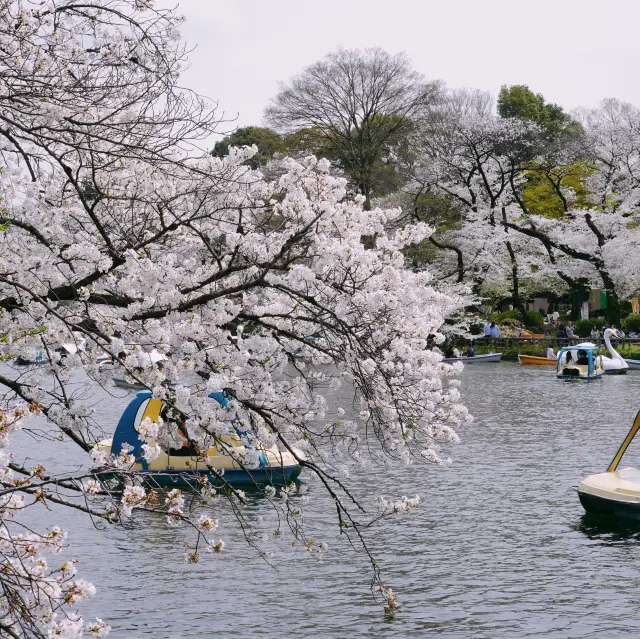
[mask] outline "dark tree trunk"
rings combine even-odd
[[[570,296],[571,304],[570,319],[575,322],[581,318],[581,310],[583,302],[588,301],[589,297],[589,288],[586,283],[573,280],[571,283],[571,287]]]
[[[523,301],[520,296],[519,289],[519,279],[518,266],[516,256],[510,242],[506,241],[506,247],[510,255],[512,266],[512,299],[514,308],[518,310],[524,319],[526,316],[526,309]]]

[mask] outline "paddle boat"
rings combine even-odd
[[[556,376],[561,379],[572,380],[582,380],[589,381],[601,378],[604,373],[602,358],[595,344],[587,342],[561,348],[557,355],[557,363]]]
[[[611,335],[617,336],[615,329],[607,328],[604,332],[604,342],[611,356],[611,358],[604,356],[602,357],[604,370],[606,374],[626,374],[629,367],[628,363],[623,359],[619,353],[612,347],[610,339]]]
[[[485,362],[499,362],[502,357],[502,353],[488,353],[490,354],[477,355],[473,356],[447,357],[440,360],[445,363],[452,363],[460,361],[464,363]]]
[[[311,361],[311,354],[307,352],[303,351],[303,347],[297,347],[295,351],[287,354],[288,359],[292,362],[296,360],[305,361]],[[325,339],[322,335],[314,334],[303,338],[303,342],[310,343],[315,343],[323,341]]]
[[[526,355],[518,354],[518,360],[521,365],[530,365],[553,366],[557,366],[557,359],[544,357]]]
[[[112,438],[98,442],[94,447],[110,455],[118,455],[126,443],[134,448],[131,453],[136,459],[133,470],[144,482],[156,486],[169,487],[192,486],[205,475],[212,485],[252,486],[259,485],[283,486],[298,478],[302,469],[300,461],[306,458],[302,451],[292,448],[293,453],[288,451],[280,452],[275,445],[269,449],[258,442],[256,446],[260,465],[250,468],[242,467],[241,461],[246,450],[238,435],[242,433],[236,429],[236,434],[232,437],[221,438],[223,443],[210,447],[205,454],[198,454],[189,444],[181,424],[171,417],[172,409],[161,400],[153,398],[151,392],[145,391],[137,394],[124,411]],[[136,428],[145,417],[155,421],[161,419],[175,423],[178,439],[185,440],[181,448],[163,450],[158,458],[148,462],[143,458],[142,444]],[[213,391],[209,396],[223,407],[227,407],[229,400],[224,391]],[[209,466],[222,474],[222,480],[208,469],[204,457],[208,457]],[[104,477],[113,478],[117,474],[107,473]]]
[[[611,462],[606,472],[589,476],[582,480],[578,487],[578,495],[581,503],[586,512],[602,515],[611,515],[621,519],[640,521],[640,469],[628,467],[618,469],[623,456],[640,428],[640,412],[638,412],[631,428]]]
[[[13,362],[18,366],[37,366],[47,364],[50,360],[40,351],[38,351],[33,359],[29,359],[19,356]]]

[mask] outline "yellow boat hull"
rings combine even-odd
[[[544,357],[531,356],[523,355],[518,355],[518,359],[521,365],[532,365],[553,366],[557,366],[557,361],[558,360]]]

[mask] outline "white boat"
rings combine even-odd
[[[627,364],[629,369],[632,370],[640,370],[640,360],[628,359],[625,358],[624,360]]]
[[[134,381],[130,382],[126,380],[121,376],[115,376],[111,378],[114,384],[114,385],[120,388],[125,388],[131,390],[146,390],[146,387],[143,385]]]
[[[616,329],[607,328],[604,332],[604,342],[611,355],[611,357],[602,356],[603,367],[605,374],[626,374],[629,367],[628,363],[620,355],[612,346],[610,340],[611,335],[617,335]]]
[[[459,357],[455,357],[443,358],[442,362],[448,363],[461,362],[465,363],[484,362],[499,362],[502,357],[502,353],[488,353],[490,354],[476,355],[471,357],[463,356]]]
[[[150,364],[156,364],[167,360],[167,357],[162,353],[154,349],[150,353],[144,352],[138,354],[139,361],[142,365],[147,366]],[[112,380],[115,386],[132,390],[146,390],[147,387],[134,380],[128,382],[121,373],[112,377]],[[105,365],[110,362],[106,361],[103,365]]]
[[[623,456],[640,428],[640,413],[638,413],[631,428],[614,457],[606,472],[588,476],[580,482],[578,489],[579,499],[587,512],[602,515],[611,515],[623,520],[634,520],[637,524],[640,520],[640,470],[632,467],[619,468]]]

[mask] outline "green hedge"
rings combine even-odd
[[[605,328],[606,324],[605,320],[601,318],[591,318],[593,319],[582,320],[578,320],[575,324],[575,332],[577,336],[583,338],[590,337],[591,331],[594,327],[601,331]]]
[[[622,322],[622,327],[625,332],[629,332],[640,333],[640,314],[631,314],[625,318]]]

